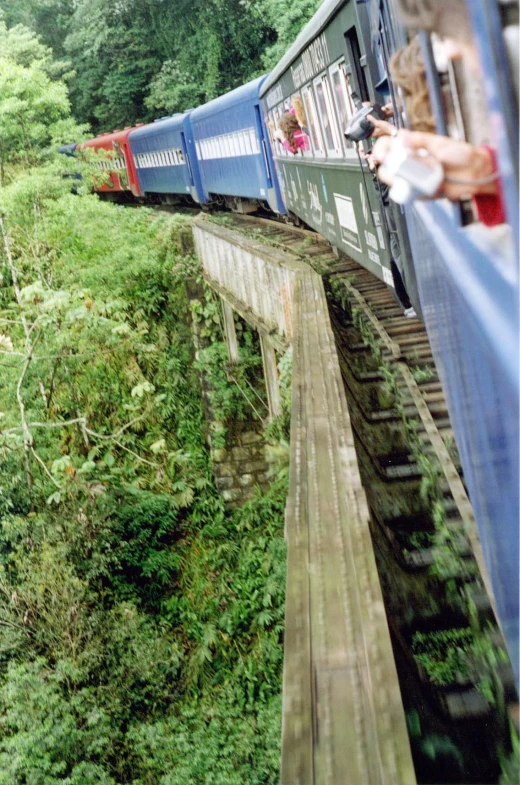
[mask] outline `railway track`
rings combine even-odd
[[[218,216],[217,222],[305,262],[323,277],[329,294],[329,312],[352,424],[360,472],[370,508],[370,528],[406,711],[420,714],[420,736],[411,739],[419,783],[429,774],[421,773],[421,743],[427,736],[450,738],[470,770],[449,782],[496,782],[498,770],[497,756],[488,740],[504,733],[505,712],[485,699],[476,682],[474,661],[469,673],[458,675],[454,683],[445,683],[418,663],[421,637],[464,630],[460,635],[484,632],[484,641],[500,650],[502,645],[493,610],[493,601],[471,506],[466,492],[444,395],[424,325],[419,319],[408,319],[386,285],[348,258],[339,258],[324,239],[310,231],[253,216]],[[509,664],[499,666],[495,686],[513,716],[515,695]],[[490,678],[489,663],[483,679]]]

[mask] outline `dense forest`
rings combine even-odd
[[[292,42],[319,5],[319,0],[115,0],[0,0],[0,8],[9,27],[21,24],[37,32],[42,43],[53,50],[56,69],[69,84],[73,115],[80,122],[88,122],[96,132],[135,124],[201,104],[269,70]]]
[[[93,178],[101,176],[93,164],[56,155],[58,145],[90,134],[87,124],[105,128],[180,109],[228,89],[264,69],[296,33],[316,2],[191,0],[0,0],[0,231],[0,785],[244,785],[278,782],[285,553],[283,530],[286,470],[274,470],[270,489],[235,511],[227,510],[212,480],[200,386],[202,365],[215,395],[214,406],[222,421],[245,415],[239,370],[232,385],[227,378],[217,303],[207,291],[197,303],[188,300],[184,282],[198,279],[198,267],[190,246],[190,219],[105,203],[91,192]],[[261,362],[253,335],[243,328],[243,367],[255,370]],[[195,362],[191,330],[194,318],[209,341],[206,355]]]

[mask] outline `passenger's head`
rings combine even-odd
[[[468,66],[476,73],[480,70],[477,52],[474,45],[472,28],[465,0],[395,0],[401,21],[407,28],[420,29],[437,34],[445,40],[446,53],[449,59],[464,58]]]
[[[424,61],[419,39],[416,35],[409,44],[396,52],[390,60],[390,66],[393,82],[402,90],[406,105],[407,116],[411,129],[416,131],[435,132],[435,123],[431,105]]]
[[[282,115],[279,121],[279,128],[288,142],[295,152],[298,150],[294,140],[294,133],[300,129],[299,123],[295,115],[287,111],[282,114]]]
[[[444,37],[454,37],[467,43],[472,43],[472,31],[466,8],[466,0],[395,0],[402,23],[407,27],[415,29],[419,28],[429,32],[434,32]]]
[[[307,126],[304,109],[303,102],[301,96],[298,94],[293,97],[292,102],[292,106],[294,110],[297,119],[300,126]]]

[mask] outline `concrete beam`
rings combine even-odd
[[[235,326],[233,310],[227,301],[222,297],[221,297],[224,321],[224,327],[229,359],[230,363],[237,364],[239,357],[238,343]]]
[[[265,379],[268,399],[269,411],[269,419],[273,419],[281,415],[281,404],[279,388],[279,378],[275,351],[268,337],[265,333],[259,332]]]

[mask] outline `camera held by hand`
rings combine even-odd
[[[398,204],[406,204],[415,199],[424,197],[432,199],[437,193],[444,179],[444,171],[442,165],[424,149],[412,151],[404,145],[399,137],[394,141],[392,149],[385,159],[380,169],[383,181],[392,184],[389,193],[390,198]]]
[[[345,129],[344,134],[346,138],[353,142],[357,142],[371,137],[374,131],[374,125],[368,118],[368,114],[382,120],[386,120],[386,115],[381,105],[375,103],[367,106],[361,106],[350,120]]]

